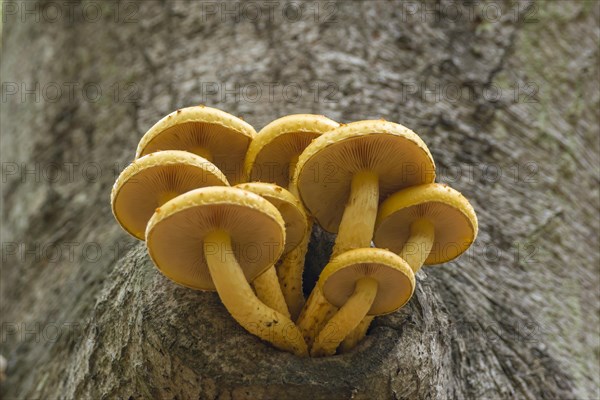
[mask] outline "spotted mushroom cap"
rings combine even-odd
[[[129,233],[138,239],[143,240],[147,223],[158,206],[175,196],[194,189],[209,186],[229,186],[228,181],[221,171],[213,164],[201,157],[184,151],[169,150],[149,154],[133,161],[128,167],[124,169],[116,181],[111,192],[111,203],[113,214],[121,226]]]
[[[382,120],[366,120],[343,125],[320,136],[311,143],[300,156],[293,180],[300,198],[304,205],[324,229],[330,232],[337,232],[350,191],[353,176],[360,171],[369,170],[378,174],[379,182],[380,199],[384,199],[389,195],[401,189],[420,184],[433,182],[435,178],[435,164],[427,147],[417,134],[402,125]]]
[[[206,290],[216,290],[204,255],[205,247],[204,239],[210,233],[218,230],[226,232],[230,235],[234,256],[250,283],[279,259],[283,251],[285,243],[285,225],[280,213],[271,203],[260,196],[238,188],[226,187],[208,187],[190,191],[171,200],[156,210],[148,224],[146,232],[146,242],[149,254],[157,267],[168,278],[181,285],[195,289]],[[223,251],[215,245],[212,251]]]
[[[164,117],[148,130],[139,142],[136,153],[136,158],[161,150],[184,150],[204,156],[216,165],[225,175],[231,184],[242,182],[243,165],[246,152],[252,139],[256,134],[253,127],[241,119],[218,109],[204,106],[195,106],[177,110]]]
[[[413,294],[415,286],[415,279],[413,271],[407,263],[397,255],[389,251],[375,248],[362,248],[348,251],[336,257],[328,263],[321,273],[318,284],[325,298],[332,304],[337,307],[343,306],[354,292],[356,282],[363,278],[371,278],[377,281],[377,294],[367,315],[379,315],[393,312],[407,303]]]
[[[249,146],[245,161],[244,170],[245,176],[248,181],[258,181],[275,183],[288,189],[290,182],[289,166],[293,159],[298,157],[313,140],[322,134],[338,127],[338,123],[322,115],[304,114],[296,114],[282,117],[271,122],[259,131]]]
[[[426,265],[444,263],[457,257],[469,248],[476,238],[478,230],[478,222],[474,209],[466,198],[459,192],[444,184],[432,183],[408,188],[393,194],[381,204],[375,226],[374,241],[377,247],[386,248],[396,253],[400,252],[410,236],[410,226],[415,220],[423,218],[429,220],[434,226],[434,242],[430,253],[425,262]]]
[[[286,242],[283,255],[288,253],[299,245],[307,233],[308,225],[308,218],[303,209],[298,199],[285,189],[275,184],[259,182],[238,184],[236,187],[252,192],[259,195],[267,200],[276,207],[282,216],[285,224],[286,234]]]

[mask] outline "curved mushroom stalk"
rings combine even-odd
[[[376,219],[379,193],[378,175],[369,171],[361,171],[353,176],[350,196],[343,214],[337,238],[333,249],[332,258],[351,249],[364,248],[370,245]],[[331,316],[335,314],[336,308],[327,301],[320,292],[318,284],[313,290],[297,322],[309,346],[311,345],[315,337],[321,330]]]
[[[287,318],[291,318],[285,298],[281,288],[277,274],[274,267],[270,267],[262,274],[255,278],[252,284],[256,292],[258,299],[271,308],[286,316]]]
[[[435,177],[435,165],[426,145],[415,133],[400,125],[384,121],[359,121],[338,127],[318,137],[301,154],[294,175],[294,183],[305,206],[325,230],[338,233],[333,250],[333,257],[339,256],[352,249],[369,247],[372,239],[377,215],[379,198],[399,189],[433,181]],[[322,319],[329,313],[322,311],[315,315],[303,311],[298,321],[301,326],[308,324],[305,319],[310,317],[314,326],[302,331],[314,332],[327,321]],[[322,309],[327,307],[317,289],[306,305],[304,309]]]
[[[262,197],[274,205],[281,214],[285,224],[286,238],[286,242],[283,254],[289,254],[304,240],[307,235],[308,218],[305,213],[299,201],[293,194],[281,187],[275,184],[259,182],[252,182],[238,185],[239,188],[256,194]],[[290,318],[290,314],[280,283],[275,266],[271,265],[268,270],[254,280],[253,284],[258,297],[266,304]]]
[[[308,249],[313,222],[311,217],[307,217],[307,230],[305,236],[296,248],[283,257],[277,268],[280,285],[292,319],[296,320],[300,314],[305,302],[303,291],[303,275],[305,259]],[[292,184],[294,172],[300,155],[292,156],[288,169],[289,184],[288,189],[294,196],[299,197],[297,187]]]
[[[315,338],[326,323],[337,311],[338,309],[327,301],[323,295],[318,285],[315,285],[297,320],[298,327],[302,333],[303,337],[309,348],[312,346]]]
[[[415,274],[420,269],[427,258],[430,252],[434,242],[434,226],[428,219],[419,219],[411,224],[411,235],[399,255],[403,260],[404,258]],[[372,316],[365,316],[355,328],[344,339],[340,347],[340,352],[344,353],[352,350],[364,338],[373,318]]]
[[[340,345],[339,350],[340,353],[344,353],[348,352],[356,347],[360,341],[364,338],[369,327],[375,316],[366,315],[356,328],[352,330]]]
[[[297,189],[292,183],[299,157],[306,147],[318,136],[339,126],[338,123],[321,115],[301,114],[287,116],[274,120],[260,130],[249,146],[245,161],[245,176],[247,181],[271,182],[287,188],[294,196],[299,197]],[[301,241],[297,247],[283,257],[281,262],[277,268],[277,273],[282,290],[292,317],[296,318],[304,305],[305,301],[302,289],[302,279],[305,255],[308,248],[309,236]],[[311,228],[310,223],[306,234],[310,236]]]
[[[398,255],[405,260],[411,267],[414,273],[418,272],[425,262],[430,253],[434,243],[435,228],[433,224],[429,219],[422,218],[413,222],[410,227],[410,237]]]
[[[190,191],[179,196],[157,209],[148,224],[146,232],[146,242],[150,256],[160,271],[170,279],[182,285],[195,289],[216,291],[229,312],[245,329],[278,348],[302,356],[308,356],[307,346],[300,331],[289,317],[267,306],[256,297],[249,283],[274,265],[283,252],[286,241],[286,232],[284,219],[275,206],[261,196],[239,188],[223,187],[209,187]],[[246,257],[244,248],[264,245],[268,250],[255,252],[252,257]]]
[[[333,355],[340,343],[350,332],[356,328],[367,315],[377,294],[378,282],[374,279],[366,277],[361,279],[356,283],[356,287],[353,294],[348,300],[328,322],[318,335],[311,349],[311,356],[316,357]]]
[[[235,259],[229,234],[222,231],[216,231],[207,235],[204,242],[204,252],[213,282],[223,303],[234,319],[243,327],[251,333],[262,339],[270,342],[276,347],[282,350],[288,351],[300,356],[307,356],[307,346],[297,328],[289,318],[265,305],[254,294],[241,268]],[[216,246],[220,251],[210,251]],[[211,247],[207,249],[207,242]]]
[[[305,258],[308,248],[312,224],[310,222],[307,234],[298,246],[289,253],[283,257],[277,267],[277,274],[280,286],[292,319],[297,319],[305,303],[303,291],[302,278],[304,268]]]
[[[346,251],[351,249],[368,247],[372,239],[377,214],[379,195],[379,182],[378,175],[371,171],[362,171],[355,174],[352,179],[350,195],[345,207],[341,221],[333,250],[332,258]]]
[[[410,298],[414,290],[414,275],[407,263],[398,256],[386,250],[374,248],[362,248],[348,251],[332,259],[322,271],[318,283],[319,291],[312,291],[317,296],[323,296],[325,301],[340,309],[324,324],[319,320],[323,327],[319,330],[315,340],[310,345],[311,355],[316,357],[335,354],[337,347],[368,316],[392,312],[405,304]],[[306,331],[301,328],[304,335]],[[318,314],[313,311],[313,315]]]
[[[476,238],[478,227],[477,217],[473,208],[465,197],[457,191],[443,184],[432,183],[412,187],[402,190],[390,196],[381,204],[377,219],[374,240],[376,246],[390,249],[407,262],[415,274],[424,264],[439,264],[452,260],[467,250]],[[365,334],[371,321],[365,320],[345,339],[341,347],[345,351],[351,350]]]

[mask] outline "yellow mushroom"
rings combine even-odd
[[[444,184],[433,183],[413,187],[399,191],[388,198],[381,204],[376,223],[374,242],[377,247],[386,248],[397,254],[409,264],[415,274],[424,265],[445,263],[457,257],[469,248],[477,236],[478,224],[474,209],[465,197],[457,191]],[[351,350],[364,336],[373,317],[366,317],[357,329],[344,340],[341,351]]]
[[[194,106],[175,111],[164,117],[148,130],[138,144],[136,158],[161,150],[184,150],[199,155],[215,164],[225,175],[232,185],[243,181],[242,177],[244,158],[249,145],[256,133],[253,127],[239,118],[218,109],[202,106]]]
[[[197,188],[212,186],[229,186],[227,179],[217,167],[205,159],[194,154],[183,151],[170,150],[153,153],[135,160],[126,168],[122,172],[115,182],[111,194],[111,203],[113,214],[121,226],[130,234],[143,241],[147,223],[157,207],[178,195]]]
[[[278,348],[302,356],[307,355],[307,347],[297,327],[289,318],[267,306],[256,297],[249,283],[273,264],[283,254],[285,239],[285,227],[281,215],[273,205],[258,195],[237,188],[223,187],[210,187],[190,191],[171,200],[158,209],[149,221],[146,233],[146,242],[150,256],[160,271],[171,280],[185,286],[202,290],[216,290],[224,305],[235,320],[248,331]]]
[[[371,248],[350,250],[332,259],[322,272],[318,281],[318,285],[325,298],[333,305],[340,308],[319,333],[314,342],[311,349],[311,356],[322,356],[333,355],[341,341],[367,316],[381,315],[395,311],[408,302],[414,291],[415,283],[414,275],[409,265],[397,255],[386,250]]]
[[[435,165],[426,145],[414,132],[401,125],[381,120],[355,122],[341,126],[315,139],[300,156],[294,178],[300,198],[305,206],[323,228],[329,231],[338,233],[333,251],[334,257],[351,249],[370,247],[379,201],[396,191],[411,186],[432,182],[435,177]],[[309,346],[328,318],[335,312],[335,308],[325,300],[317,286],[304,307],[297,322]]]
[[[297,196],[295,189],[291,182],[299,156],[312,141],[320,135],[339,126],[337,122],[321,115],[303,114],[298,114],[287,116],[274,120],[259,131],[249,146],[244,165],[245,177],[247,181],[258,181],[274,183],[287,189]],[[277,267],[277,272],[282,290],[292,317],[297,318],[305,301],[302,289],[302,279],[305,257],[308,247],[312,225],[312,219],[310,219],[307,228],[307,232],[302,241],[296,248],[282,258]]]
[[[298,246],[303,241],[307,231],[307,217],[298,199],[288,191],[275,184],[256,182],[239,184],[235,187],[249,191],[259,195],[267,200],[277,208],[281,215],[285,223],[286,237],[286,241],[283,253],[283,257]],[[270,307],[289,317],[290,315],[278,278],[274,264],[252,282],[258,297],[258,298]]]

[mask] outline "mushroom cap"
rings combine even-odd
[[[177,283],[190,288],[204,290],[215,290],[204,253],[204,239],[206,235],[217,230],[222,230],[229,233],[234,254],[247,279],[251,282],[279,259],[285,244],[285,228],[283,219],[277,209],[266,200],[258,195],[238,188],[226,187],[208,187],[190,191],[171,200],[156,210],[149,222],[146,232],[146,241],[149,253],[156,266],[167,277]],[[215,247],[215,251],[223,250]]]
[[[290,161],[301,154],[311,141],[320,135],[339,126],[338,123],[322,115],[304,114],[296,114],[283,117],[271,122],[259,131],[249,146],[244,165],[244,175],[248,181],[258,181],[271,182],[287,188],[290,182],[288,171]]]
[[[299,200],[288,191],[280,186],[274,184],[257,182],[238,184],[236,187],[259,195],[267,200],[277,208],[284,220],[286,233],[286,241],[283,253],[284,255],[298,246],[307,233],[308,225],[308,219]]]
[[[337,307],[342,307],[354,292],[356,282],[362,278],[368,277],[376,280],[378,284],[377,294],[367,315],[379,315],[393,312],[407,303],[413,294],[415,286],[415,279],[413,271],[407,263],[399,256],[386,250],[374,248],[362,248],[348,251],[336,257],[328,263],[321,273],[318,283],[323,294],[330,303]]]
[[[146,226],[152,215],[161,202],[161,197],[171,194],[177,195],[197,188],[211,186],[229,186],[228,181],[221,171],[213,164],[201,157],[184,151],[168,150],[149,154],[133,161],[118,177],[111,191],[111,204],[113,213],[116,219],[123,228],[134,237],[144,241]]]
[[[162,150],[184,150],[193,152],[197,148],[204,148],[211,152],[212,157],[211,161],[221,169],[232,184],[241,181],[241,177],[245,155],[249,145],[256,133],[253,127],[239,118],[218,109],[202,106],[195,106],[177,110],[164,117],[148,130],[139,142],[136,153],[136,158],[154,152]]]
[[[349,195],[354,174],[363,170],[369,170],[378,174],[379,178],[380,199],[384,199],[392,193],[403,188],[420,184],[433,182],[435,178],[435,164],[427,147],[417,134],[402,125],[382,120],[366,120],[344,125],[320,136],[307,147],[299,159],[294,178],[302,202],[323,228],[330,232],[337,232]]]
[[[377,247],[386,248],[396,253],[400,252],[410,236],[411,224],[416,220],[422,218],[429,220],[434,226],[434,242],[430,253],[425,262],[426,265],[443,263],[452,260],[467,250],[476,238],[478,230],[478,221],[474,210],[470,203],[462,194],[446,185],[437,183],[433,183],[405,189],[394,194],[384,201],[380,206],[375,228],[374,241]]]

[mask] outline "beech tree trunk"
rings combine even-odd
[[[599,148],[599,3],[594,1],[512,2],[306,2],[96,1],[64,2],[3,0],[1,136],[2,184],[1,354],[8,360],[7,377],[0,385],[2,398],[133,399],[159,398],[172,399],[421,399],[596,399],[600,397]],[[380,117],[399,122],[419,133],[435,157],[439,182],[448,183],[470,199],[479,217],[480,234],[470,250],[454,262],[419,271],[415,295],[403,310],[375,320],[365,340],[351,353],[320,359],[302,359],[275,349],[238,327],[214,295],[175,286],[155,269],[142,243],[127,236],[112,218],[108,196],[116,176],[133,158],[138,140],[153,123],[174,109],[201,103],[241,116],[258,129],[274,119],[290,113],[319,113],[341,122]],[[305,290],[309,291],[331,251],[332,236],[315,228],[306,265]]]

